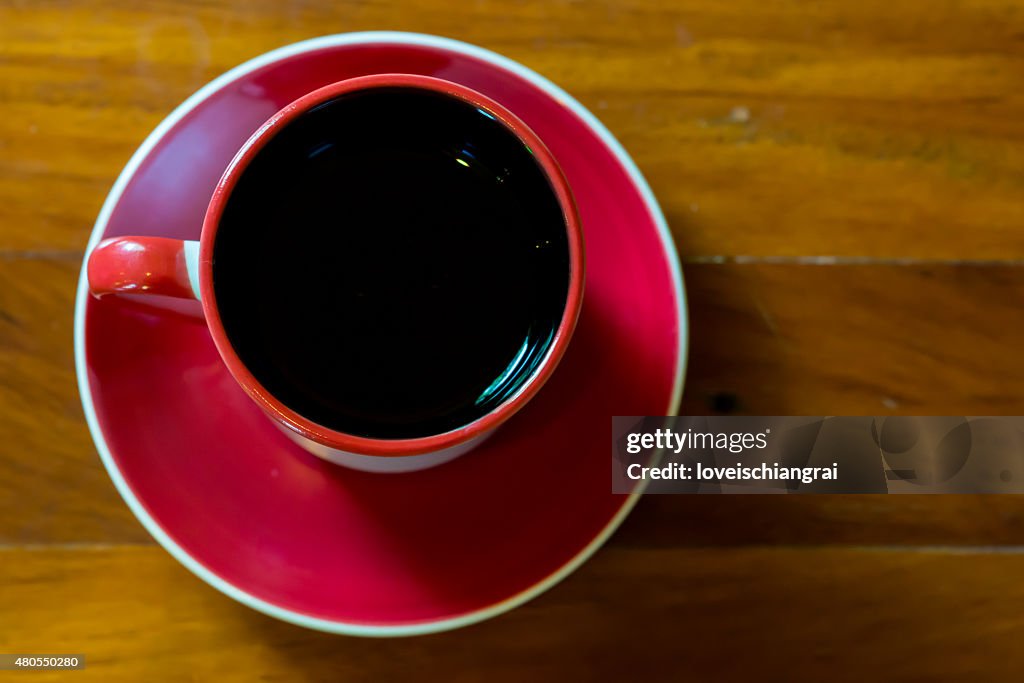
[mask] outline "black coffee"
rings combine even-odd
[[[213,285],[226,332],[241,360],[264,387],[291,409],[326,428],[375,438],[407,438],[447,432],[487,414],[521,387],[548,351],[565,308],[570,270],[563,215],[549,182],[527,146],[490,115],[459,99],[419,89],[395,87],[348,94],[314,108],[277,133],[243,173],[226,206],[214,246]]]

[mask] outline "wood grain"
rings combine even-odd
[[[80,266],[78,256],[58,259],[0,258],[0,457],[0,543],[85,542],[104,540],[145,541],[147,535],[121,500],[102,467],[85,424],[76,383],[72,339],[74,294]]]
[[[0,250],[79,250],[116,173],[148,132],[181,100],[222,71],[274,47],[325,33],[386,28],[435,33],[469,41],[509,55],[558,82],[598,114],[633,154],[665,208],[684,255],[860,256],[943,259],[1024,259],[1024,76],[1024,10],[1007,0],[822,2],[809,9],[792,0],[671,3],[655,0],[605,2],[427,1],[380,3],[358,0],[161,2],[144,11],[130,1],[6,3],[0,9]]]
[[[714,409],[724,393],[736,412],[764,415],[850,414],[973,415],[1019,415],[1024,407],[1024,359],[1016,350],[1024,340],[1024,279],[1019,266],[883,265],[835,265],[724,264],[691,266],[684,271],[691,302],[691,353],[683,414],[700,414]]]
[[[573,577],[529,604],[490,622],[446,634],[394,640],[364,640],[314,633],[255,614],[198,581],[158,548],[114,548],[0,553],[0,596],[6,609],[20,618],[0,621],[0,651],[84,653],[87,668],[74,674],[73,680],[373,681],[390,680],[502,681],[615,680],[810,680],[850,681],[1019,680],[1024,673],[1024,651],[1019,646],[1024,555],[900,551],[770,548],[638,551],[612,548],[602,551]],[[32,681],[64,680],[73,676],[35,673]]]

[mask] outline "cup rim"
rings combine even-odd
[[[216,348],[234,378],[252,399],[282,425],[301,436],[328,447],[362,455],[394,457],[420,455],[459,446],[496,428],[525,406],[548,380],[566,351],[581,309],[585,276],[585,258],[582,230],[576,205],[567,181],[550,150],[526,124],[496,101],[465,86],[433,77],[410,74],[377,74],[346,79],[317,89],[288,104],[264,123],[243,145],[229,164],[217,185],[207,209],[201,233],[199,255],[199,278],[202,308]],[[569,285],[561,320],[545,357],[518,391],[488,413],[467,424],[446,432],[415,438],[388,439],[360,436],[328,428],[307,418],[285,405],[261,384],[243,363],[227,336],[213,291],[213,248],[220,221],[229,197],[249,164],[275,135],[290,123],[315,107],[342,95],[358,91],[385,87],[406,87],[433,91],[460,99],[491,114],[533,152],[561,207],[569,252]]]

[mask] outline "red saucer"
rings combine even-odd
[[[588,265],[584,306],[575,336],[561,365],[538,396],[482,446],[454,462],[421,472],[381,475],[347,470],[307,454],[278,431],[232,380],[200,320],[117,297],[93,300],[80,280],[76,313],[76,360],[85,413],[100,455],[121,495],[153,536],[188,568],[220,590],[261,611],[312,628],[359,635],[400,635],[438,631],[478,621],[521,604],[563,578],[595,551],[623,519],[638,497],[610,494],[610,416],[675,414],[681,392],[686,350],[685,298],[675,250],[660,210],[633,163],[604,127],[572,98],[542,77],[496,54],[451,40],[405,33],[364,33],[325,37],[276,50],[228,72],[184,102],[144,142],[113,187],[92,234],[90,249],[102,238],[131,234],[197,239],[210,194],[232,155],[258,126],[287,103],[320,86],[353,76],[389,72],[424,74],[459,82],[495,99],[521,117],[546,143],[561,165],[577,199],[585,234]]]

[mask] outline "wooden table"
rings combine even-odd
[[[799,2],[795,0],[464,1],[218,0],[183,2],[0,0],[0,651],[86,652],[90,665],[71,680],[385,680],[398,677],[501,681],[660,678],[674,680],[1021,680],[1024,668],[1024,500],[1019,497],[649,497],[603,550],[571,578],[523,608],[482,625],[438,636],[379,642],[323,635],[274,621],[233,602],[196,579],[153,543],[116,494],[96,455],[81,413],[72,358],[72,304],[82,253],[99,206],[120,169],[148,132],[183,98],[227,68],[277,46],[324,33],[386,28],[444,34],[500,51],[555,80],[596,113],[634,156],[664,207],[682,254],[692,313],[692,343],[684,412],[732,411],[759,414],[1024,414],[1024,4],[1007,0]],[[20,674],[42,682],[58,674]]]

